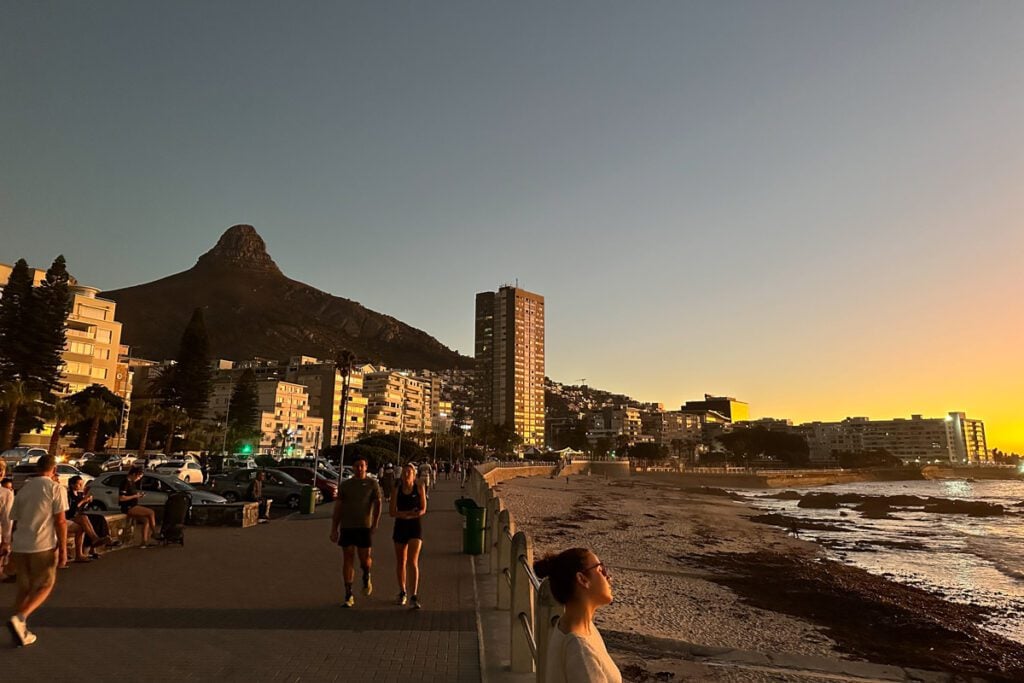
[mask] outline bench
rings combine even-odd
[[[89,515],[100,515],[104,517],[108,526],[111,539],[115,541],[120,541],[123,547],[127,547],[131,545],[138,545],[141,541],[141,532],[137,534],[138,539],[133,539],[134,532],[133,525],[125,514],[118,512],[95,512],[89,511]],[[69,532],[67,540],[68,555],[69,559],[74,557],[74,534]]]
[[[253,502],[234,503],[209,505],[192,505],[190,523],[197,526],[219,526],[248,527],[257,525],[259,503]]]

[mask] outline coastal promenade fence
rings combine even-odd
[[[553,599],[547,579],[539,580],[533,570],[533,542],[524,531],[517,531],[513,517],[493,488],[500,481],[523,476],[561,476],[586,472],[589,462],[574,462],[561,466],[551,463],[492,463],[472,469],[467,485],[467,493],[477,504],[486,509],[486,521],[484,551],[489,556],[491,572],[496,576],[497,594],[496,608],[509,611],[510,629],[510,661],[512,673],[536,673],[536,682],[543,683],[548,641],[551,630],[563,608]]]

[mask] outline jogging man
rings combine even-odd
[[[355,603],[352,588],[354,577],[354,562],[357,549],[362,573],[363,594],[369,596],[372,592],[371,570],[372,566],[372,534],[377,530],[382,510],[382,494],[377,482],[367,477],[367,460],[358,456],[352,464],[354,476],[343,482],[339,488],[333,511],[330,539],[342,547],[344,556],[343,573],[345,588],[344,607],[352,607]]]
[[[38,638],[27,629],[27,619],[49,597],[55,582],[58,555],[66,555],[67,531],[65,512],[68,507],[66,491],[54,478],[56,463],[54,456],[41,456],[37,464],[37,476],[29,479],[15,498],[11,513],[14,526],[12,549],[12,564],[17,574],[17,589],[14,612],[8,624],[18,646],[31,645]]]

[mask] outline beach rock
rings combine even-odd
[[[752,521],[781,527],[791,531],[808,530],[814,531],[847,532],[851,530],[841,526],[820,522],[811,521],[776,513],[770,513],[751,517]]]
[[[1007,513],[1002,505],[989,503],[982,501],[975,501],[955,499],[944,499],[934,498],[927,501],[924,508],[926,512],[949,514],[964,514],[975,517],[990,516],[1001,516]]]
[[[781,500],[799,500],[803,497],[799,492],[792,490],[787,490],[785,491],[764,496],[766,498]]]
[[[811,493],[803,496],[798,504],[798,507],[812,509],[838,509],[841,504],[847,504],[859,502],[866,497],[858,494]]]

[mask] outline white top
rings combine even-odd
[[[591,624],[591,634],[587,636],[570,633],[563,633],[557,625],[552,629],[549,640],[545,676],[545,683],[622,683],[622,676],[617,666],[609,656],[603,640],[597,628]]]
[[[12,543],[12,522],[10,515],[14,499],[14,494],[12,490],[0,486],[0,543]]]
[[[52,550],[57,546],[56,531],[54,521],[54,515],[63,515],[68,508],[66,488],[46,476],[38,476],[29,479],[20,490],[15,498],[10,518],[17,523],[14,533],[12,552],[19,553],[34,553]]]

